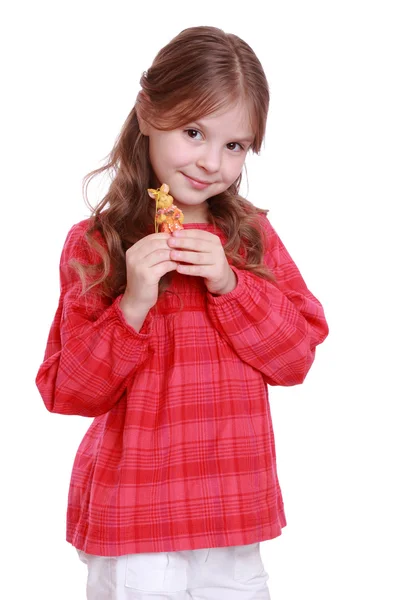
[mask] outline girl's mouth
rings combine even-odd
[[[190,184],[194,189],[202,190],[208,187],[211,183],[195,179],[192,178],[183,173],[183,174],[185,178]]]

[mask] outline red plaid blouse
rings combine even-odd
[[[107,556],[147,552],[161,552],[249,544],[276,537],[286,524],[277,472],[274,439],[266,384],[289,386],[302,383],[314,359],[315,348],[329,333],[322,307],[307,288],[295,264],[267,219],[262,218],[269,239],[265,260],[278,280],[274,284],[235,267],[238,286],[227,295],[213,296],[207,292],[202,279],[176,274],[170,288],[150,311],[139,334],[124,319],[117,297],[114,301],[102,299],[94,291],[80,297],[80,281],[69,261],[94,262],[84,237],[89,221],[76,224],[67,236],[60,263],[61,292],[59,305],[50,332],[44,359],[35,381],[48,411],[94,418],[78,449],[72,472],[67,513],[67,540],[77,548],[91,554]],[[224,244],[223,235],[208,224],[190,224],[185,227],[207,230],[218,234]]]

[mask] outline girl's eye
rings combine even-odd
[[[236,142],[230,142],[232,143],[228,143],[227,146],[229,150],[235,151],[237,152],[244,149],[242,145]]]
[[[185,131],[190,138],[193,139],[201,139],[201,134],[200,133],[198,130],[194,129],[186,129]],[[200,137],[196,137],[199,136],[200,136]]]

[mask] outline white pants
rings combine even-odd
[[[259,543],[249,545],[160,553],[149,553],[133,554],[116,557],[104,557],[86,554],[78,550],[81,559],[88,567],[87,600],[271,600],[267,585],[268,575],[265,571],[261,557]]]

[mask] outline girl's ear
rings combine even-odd
[[[136,110],[139,126],[140,131],[144,136],[148,136],[150,131],[149,125],[144,118],[144,105],[145,101],[144,94],[141,90],[138,95],[136,105]]]

